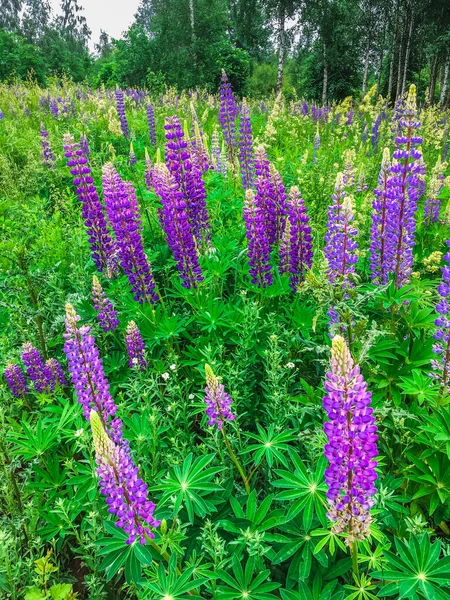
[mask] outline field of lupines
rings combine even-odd
[[[58,81],[45,91],[30,85],[0,86],[0,342],[4,376],[0,385],[0,597],[24,600],[86,598],[305,600],[446,599],[450,597],[450,257],[450,186],[447,163],[450,115],[433,106],[417,107],[415,87],[392,108],[373,88],[363,100],[322,107],[302,100],[287,102],[280,96],[259,104],[236,99],[224,73],[217,97],[199,91],[153,97],[140,90],[93,90]]]

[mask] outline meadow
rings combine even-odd
[[[374,600],[383,598],[443,600],[450,598],[450,242],[449,111],[433,105],[418,106],[414,86],[393,106],[372,88],[365,97],[323,106],[281,94],[261,101],[236,98],[225,73],[215,96],[202,90],[178,93],[174,88],[153,96],[143,89],[94,89],[56,79],[44,90],[32,83],[0,84],[0,356],[0,597],[18,600],[120,599]]]

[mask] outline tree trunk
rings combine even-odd
[[[277,93],[280,93],[282,88],[283,72],[285,53],[285,10],[283,5],[280,9],[279,28],[279,49],[278,60],[277,83]]]
[[[428,94],[428,103],[433,105],[434,100],[436,84],[437,74],[438,59],[437,55],[434,55],[431,60],[430,71],[430,78]]]
[[[365,55],[364,68],[363,80],[362,95],[364,97],[366,93],[367,84],[367,80],[369,64],[370,45],[370,41],[368,41],[368,42]]]
[[[384,28],[383,33],[383,42],[382,42],[380,54],[379,59],[379,67],[377,81],[377,91],[378,95],[380,93],[380,89],[382,73],[384,55],[385,49],[386,38],[387,24]]]
[[[394,63],[396,44],[397,46],[398,26],[398,16],[399,12],[398,7],[398,2],[397,7],[395,21],[394,31],[392,41],[391,55],[390,62],[389,72],[388,93],[388,100],[391,100],[393,84]]]
[[[323,81],[322,100],[322,104],[325,105],[327,100],[327,91],[328,73],[328,69],[326,53],[325,46],[324,49],[324,58],[323,77]]]
[[[406,49],[404,65],[403,74],[402,88],[401,95],[403,96],[405,92],[407,76],[407,72],[408,68],[410,51],[411,47],[411,41],[413,26],[414,19],[414,15],[415,14],[411,13],[411,17],[409,30]]]
[[[443,78],[440,97],[440,106],[443,107],[444,105],[447,89],[449,72],[450,62],[450,53],[448,50],[444,66]]]
[[[194,0],[189,0],[190,23],[191,27],[191,31],[192,41],[194,41],[195,33],[195,23],[194,4]]]

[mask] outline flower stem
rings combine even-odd
[[[233,451],[230,444],[225,431],[224,425],[221,430],[224,440],[226,446],[229,454],[232,460],[236,466],[242,478],[245,488],[247,494],[250,494],[250,488],[248,480],[242,466],[241,465]]]
[[[358,543],[355,539],[351,544],[350,548],[352,560],[352,568],[354,576],[358,583],[360,579],[358,563]]]

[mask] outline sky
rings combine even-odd
[[[85,9],[83,13],[87,20],[88,25],[92,32],[91,38],[89,44],[90,49],[94,51],[94,46],[98,41],[101,28],[104,30],[112,37],[119,38],[123,31],[127,30],[133,19],[139,4],[139,0],[79,0],[79,4]],[[59,13],[60,0],[51,0],[51,4],[55,13]]]

